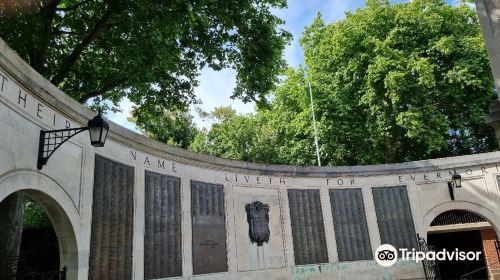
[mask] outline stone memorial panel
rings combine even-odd
[[[288,191],[290,214],[292,230],[294,252],[296,265],[320,263],[328,263],[328,256],[324,228],[322,211],[319,190],[310,190],[292,189]]]
[[[131,279],[132,273],[132,263],[133,201],[134,168],[110,160],[96,155],[95,162],[91,233],[89,269],[89,279],[104,279],[115,280]]]
[[[416,235],[408,196],[406,186],[394,186],[390,187],[377,187],[372,189],[378,225],[382,244],[390,244],[397,248],[415,248],[416,244]]]
[[[333,221],[339,261],[344,261],[367,260],[373,258],[363,200],[362,189],[331,189],[329,190]]]
[[[146,171],[145,182],[145,225],[144,248],[144,274],[146,279],[152,279],[169,277],[182,275],[181,227],[181,213],[180,182],[179,178]]]
[[[222,185],[213,184],[195,181],[191,181],[191,202],[193,238],[192,243],[193,261],[193,274],[203,274],[220,272],[224,272],[228,270],[227,261],[226,238],[224,195],[224,190]]]

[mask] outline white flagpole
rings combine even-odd
[[[318,140],[316,124],[314,108],[312,91],[311,84],[309,81],[309,90],[311,102],[312,117],[313,121],[314,135],[316,150],[318,166],[321,166],[320,155],[319,145]]]

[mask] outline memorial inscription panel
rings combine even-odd
[[[382,244],[390,244],[397,248],[406,248],[411,249],[416,247],[416,235],[408,196],[406,186],[393,186],[389,187],[378,187],[372,188],[372,190],[380,236]]]
[[[328,256],[324,228],[322,211],[319,190],[310,190],[292,189],[288,191],[290,213],[292,232],[295,263],[297,265],[320,263],[328,263]]]
[[[91,235],[89,269],[89,279],[106,279],[115,280],[131,279],[132,273],[132,262],[133,202],[134,169],[130,167],[96,155],[95,161],[94,182],[92,213]]]
[[[145,225],[144,248],[144,273],[145,279],[152,279],[169,277],[182,275],[181,229],[181,213],[180,182],[179,178],[146,171],[145,178]]]
[[[339,261],[344,261],[367,260],[372,259],[372,253],[369,234],[362,193],[362,189],[330,189],[329,191],[332,210],[332,214]]]
[[[191,181],[191,202],[192,224],[193,238],[192,243],[193,261],[193,274],[203,274],[220,272],[224,272],[228,270],[227,261],[226,238],[224,195],[224,190],[222,185],[213,184],[196,181]]]

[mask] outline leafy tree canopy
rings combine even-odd
[[[181,110],[166,110],[162,109],[158,110],[145,110],[144,108],[136,107],[132,112],[132,116],[128,118],[129,121],[135,123],[143,133],[149,137],[171,145],[187,149],[198,133],[196,126],[193,121],[193,117],[187,111]],[[142,122],[137,122],[137,119],[142,119]]]
[[[52,227],[51,221],[42,207],[35,202],[30,199],[26,199],[24,206],[23,221],[23,228],[48,228]]]
[[[252,142],[252,138],[256,131],[255,119],[249,115],[237,115],[235,110],[230,107],[220,107],[209,113],[205,112],[201,114],[210,119],[214,122],[209,132],[203,130],[199,133],[190,147],[191,150],[221,156],[227,158],[233,158],[245,160],[251,160],[253,157],[250,149],[254,146]]]
[[[230,0],[220,1],[198,0],[189,1],[181,0],[166,1],[158,0],[109,0],[44,0],[40,1],[3,1],[0,5],[0,36],[35,69],[57,86],[82,103],[89,101],[99,102],[107,100],[117,105],[125,96],[141,108],[154,110],[180,108],[197,101],[192,89],[197,85],[197,78],[201,69],[206,66],[216,70],[231,67],[237,70],[237,84],[232,98],[240,98],[244,101],[264,101],[264,95],[272,89],[284,64],[281,54],[291,35],[278,27],[283,21],[272,14],[271,9],[286,7],[286,0]],[[145,120],[138,118],[139,123]]]
[[[311,81],[318,128],[322,163],[329,165],[349,165],[400,162],[491,151],[497,149],[494,133],[484,122],[484,116],[490,102],[495,98],[493,81],[476,12],[467,5],[451,6],[440,0],[417,0],[391,6],[388,0],[368,0],[365,8],[347,14],[345,19],[326,25],[320,15],[306,29],[300,42],[304,50],[306,67],[287,70],[284,82],[275,92],[270,108],[258,111],[255,117],[242,115],[248,123],[255,123],[254,136],[243,137],[235,117],[214,126],[210,132],[207,152],[236,159],[306,165],[316,164],[310,102],[307,83]],[[252,144],[271,145],[263,158],[250,153],[243,156],[238,153],[239,145],[228,145],[230,137],[240,137],[249,141],[257,136],[266,140]],[[260,147],[250,145],[246,150],[258,152]]]
[[[317,98],[319,115],[324,126],[323,139],[325,154],[336,154],[339,150],[336,143],[346,146],[350,143],[356,145],[349,152],[338,158],[340,164],[345,161],[354,163],[397,162],[496,150],[496,142],[492,130],[484,122],[484,115],[490,102],[494,99],[493,82],[481,31],[475,11],[466,5],[455,7],[447,5],[441,0],[418,0],[392,6],[386,0],[368,0],[366,8],[347,15],[346,19],[334,24],[324,25],[320,17],[307,29],[301,41],[304,48],[309,77],[312,81]]]

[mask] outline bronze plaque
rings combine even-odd
[[[245,208],[247,212],[247,218],[249,225],[249,233],[250,239],[252,243],[257,243],[257,246],[262,246],[264,242],[268,242],[270,237],[269,220],[269,206],[258,201],[256,201],[250,204],[247,204]]]
[[[180,179],[175,177],[160,174],[148,171],[146,171],[145,182],[146,197],[145,210],[144,262],[144,275],[145,279],[153,279],[170,277],[182,275],[181,222]]]
[[[193,252],[193,274],[203,274],[220,272],[224,272],[228,270],[227,261],[226,238],[225,220],[224,197],[223,185],[219,185],[195,181],[191,181],[191,193],[192,228],[193,234],[192,246]]]
[[[89,279],[96,279],[123,280],[132,278],[132,254],[133,232],[133,198],[134,168],[97,156],[95,160],[94,183],[92,211],[91,236],[89,268]]]

